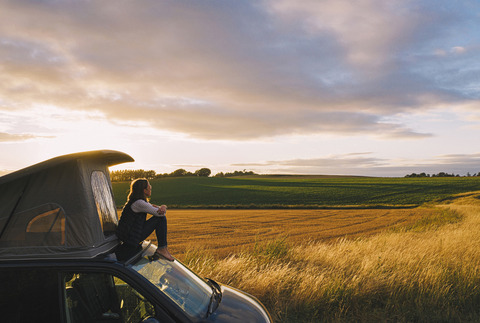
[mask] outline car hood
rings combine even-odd
[[[206,322],[227,322],[232,323],[239,322],[243,323],[247,322],[270,323],[271,319],[265,307],[253,296],[233,288],[229,286],[221,285],[222,295],[221,303],[214,313],[209,316]]]

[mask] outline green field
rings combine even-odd
[[[431,201],[445,199],[454,194],[480,190],[480,177],[415,178],[386,178],[352,177],[288,176],[248,176],[240,177],[219,178],[215,177],[175,177],[163,178],[150,181],[153,187],[151,202],[157,204],[165,204],[172,208],[296,208],[363,207],[376,208],[397,206],[404,207],[417,206]],[[129,187],[129,182],[113,182],[113,189],[117,205],[120,208],[125,202]]]

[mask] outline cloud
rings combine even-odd
[[[315,167],[328,169],[329,168],[363,168],[376,167],[384,165],[384,160],[382,159],[371,157],[372,153],[368,152],[356,153],[337,155],[332,155],[321,158],[303,159],[298,159],[274,161],[269,161],[262,163],[244,163],[234,164],[231,166],[279,166],[302,167]]]
[[[419,173],[424,172],[430,174],[436,174],[440,172],[444,172],[465,175],[468,173],[474,174],[480,171],[480,153],[441,155],[432,159],[424,160],[398,160],[375,157],[373,153],[367,152],[349,154],[331,155],[319,158],[266,161],[262,163],[242,163],[232,164],[233,167],[239,167],[262,171],[268,170],[269,173],[304,174],[349,175],[382,176],[397,176],[401,177],[413,173]]]
[[[460,9],[445,11],[429,2],[364,0],[353,3],[345,0],[309,1],[278,0],[255,3],[228,1],[219,3],[191,1],[144,1],[88,2],[18,0],[2,1],[0,39],[0,109],[24,109],[36,104],[53,105],[63,109],[96,112],[115,122],[146,122],[152,127],[206,139],[246,140],[290,134],[359,134],[385,138],[423,138],[433,135],[404,124],[387,123],[384,119],[393,115],[426,109],[445,102],[453,106],[478,99],[478,55],[478,51],[470,50],[468,44],[450,43],[447,30],[463,28],[462,20],[457,19]],[[440,48],[447,55],[441,56],[433,54]]]
[[[454,46],[456,47],[452,47],[451,52],[455,54],[462,54],[466,52],[466,48],[461,46]]]
[[[433,164],[437,163],[441,165],[449,165],[453,167],[458,166],[456,165],[465,166],[469,166],[478,167],[480,171],[480,153],[476,153],[474,154],[452,154],[442,155],[438,156],[438,158]]]
[[[37,136],[29,134],[13,134],[2,132],[0,132],[0,142],[15,142],[26,141],[32,139],[37,138]]]
[[[322,35],[331,37],[341,49],[348,63],[366,72],[386,67],[394,52],[402,50],[405,39],[409,39],[421,22],[419,14],[409,9],[409,1],[398,2],[394,1],[387,2],[379,0],[361,0],[354,3],[347,0],[306,1],[284,0],[267,1],[273,14],[278,16],[287,23],[299,26],[306,32],[314,36]]]

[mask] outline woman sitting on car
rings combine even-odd
[[[123,208],[121,218],[120,218],[116,233],[118,237],[127,247],[137,248],[154,230],[156,234],[159,247],[155,250],[157,255],[170,261],[174,260],[167,247],[167,234],[166,205],[158,206],[147,202],[151,195],[152,187],[146,178],[132,181],[128,197],[127,202]],[[154,215],[147,221],[147,214]]]

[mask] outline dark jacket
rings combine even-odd
[[[131,206],[136,200],[131,200],[126,203],[122,211],[122,213],[116,232],[117,236],[121,241],[130,245],[139,245],[142,241],[142,229],[147,217],[147,213],[143,212],[137,213],[132,211]]]

